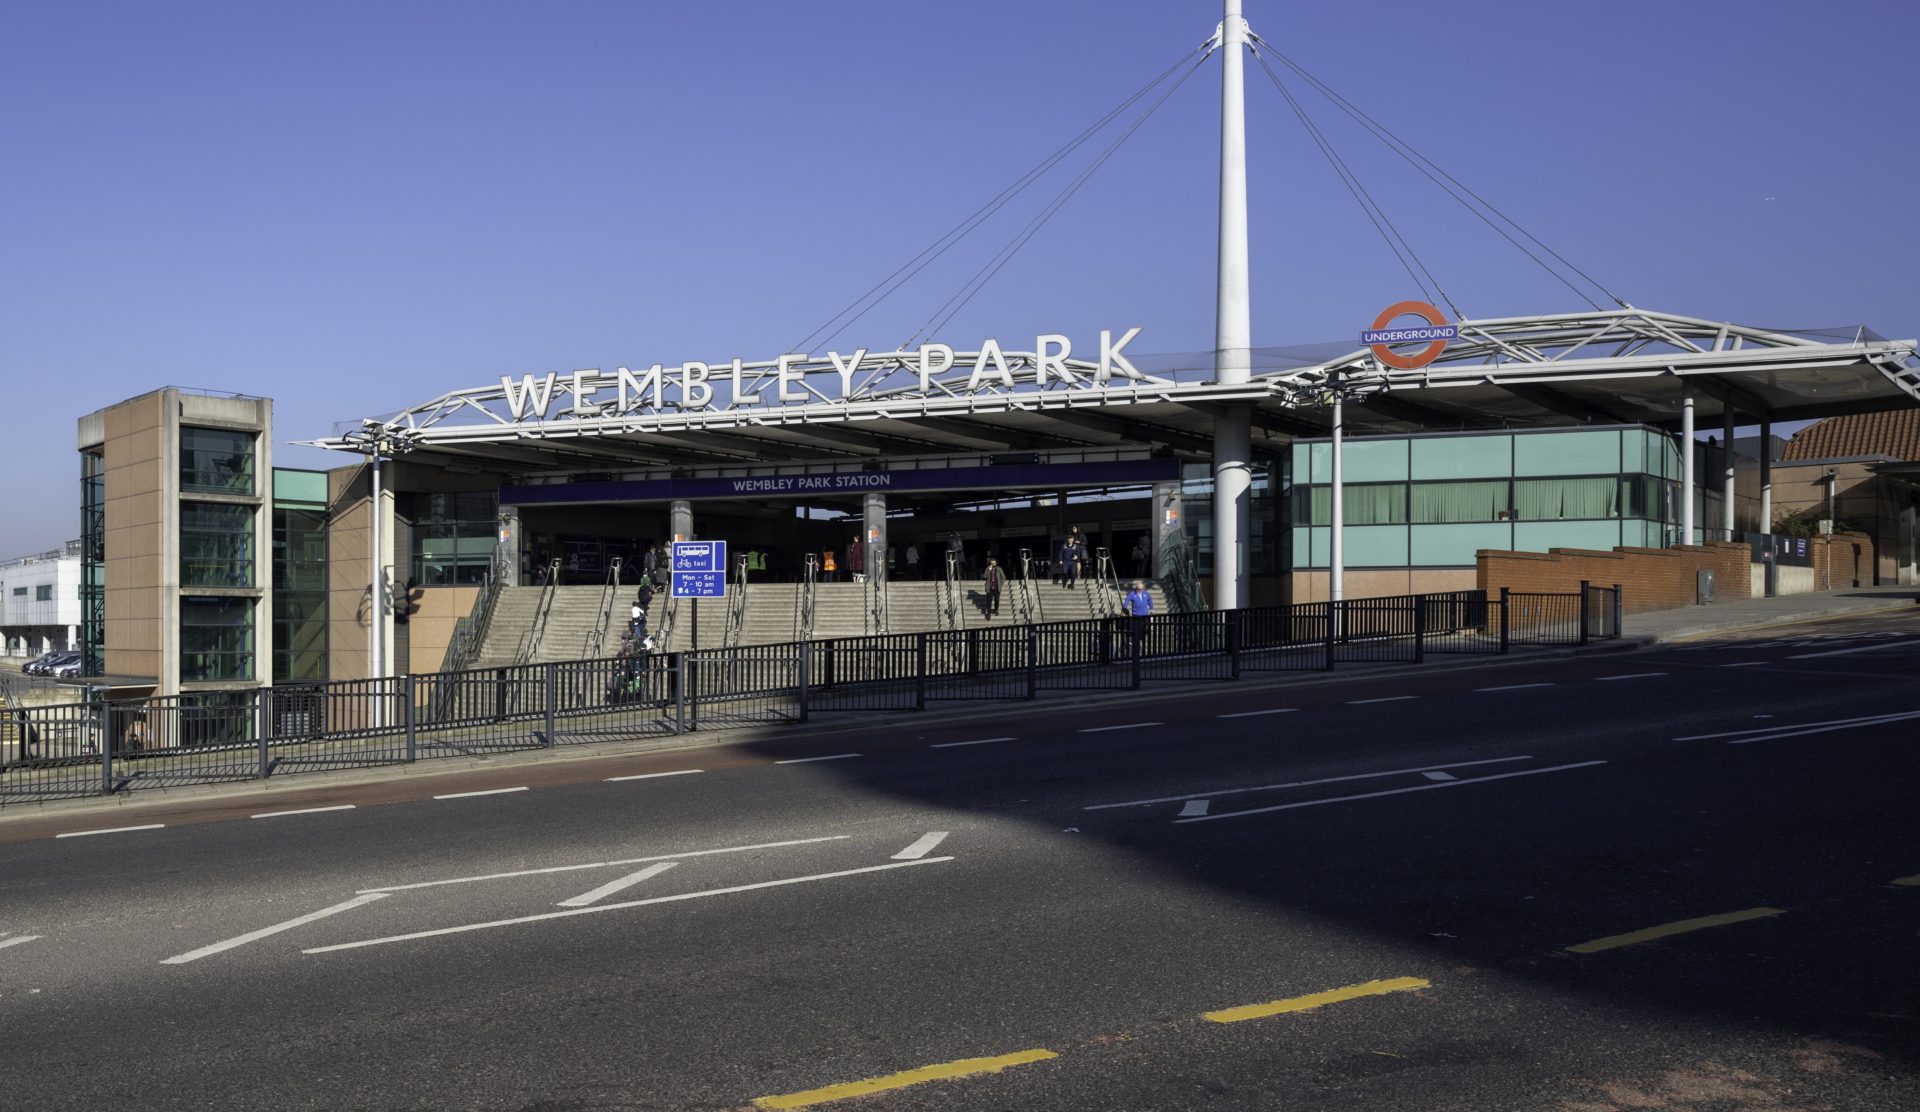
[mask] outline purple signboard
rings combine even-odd
[[[874,471],[684,479],[643,480],[502,486],[498,495],[501,505],[545,505],[667,501],[680,499],[797,497],[872,492],[1037,488],[1042,489],[1135,484],[1178,480],[1179,460],[1167,458],[1088,463],[1028,464],[893,471]]]

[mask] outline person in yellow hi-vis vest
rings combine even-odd
[[[824,581],[830,583],[835,581],[837,569],[836,558],[832,549],[824,549],[822,553],[821,567]]]

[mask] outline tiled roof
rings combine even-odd
[[[1849,415],[1824,419],[1796,433],[1784,448],[1782,460],[1808,460],[1883,455],[1906,461],[1920,460],[1920,407]]]

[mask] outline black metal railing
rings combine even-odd
[[[1155,682],[1229,682],[1249,673],[1333,669],[1349,663],[1421,662],[1430,654],[1505,653],[1514,645],[1576,645],[1620,636],[1621,589],[1586,584],[1569,594],[1471,591],[1126,617],[1112,616],[741,646],[687,653],[649,653],[640,645],[617,657],[472,669],[369,680],[334,681],[126,702],[7,708],[0,715],[0,803],[128,793],[149,787],[237,780],[464,755],[804,721],[815,713],[912,710],[948,700],[1028,700],[1049,689],[1136,689]]]

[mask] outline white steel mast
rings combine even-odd
[[[1251,351],[1243,63],[1247,44],[1247,25],[1241,13],[1242,0],[1225,0],[1221,31],[1222,87],[1215,381],[1222,384],[1244,383],[1251,378]],[[1214,418],[1212,604],[1217,610],[1246,606],[1251,492],[1251,407],[1237,402],[1220,410]]]

